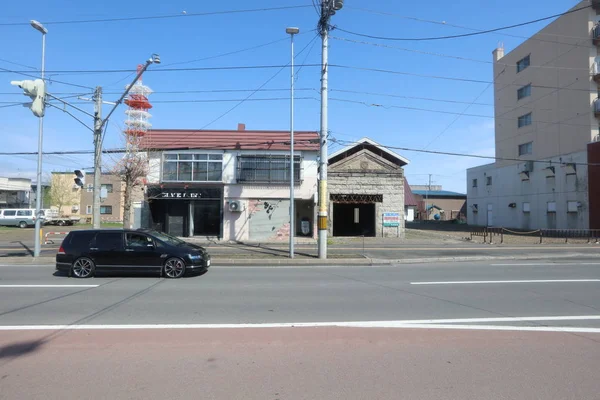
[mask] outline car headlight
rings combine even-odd
[[[191,254],[187,256],[191,259],[189,260],[199,260],[203,258],[204,257],[200,254]]]

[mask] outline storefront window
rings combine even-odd
[[[222,181],[222,154],[202,154],[181,153],[177,154],[165,154],[163,164],[163,181],[175,181],[188,182],[192,181],[199,182],[217,182]]]

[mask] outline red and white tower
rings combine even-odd
[[[127,116],[125,123],[126,127],[124,132],[127,139],[127,149],[134,152],[138,151],[140,141],[151,127],[149,120],[152,115],[147,111],[153,107],[148,100],[148,96],[152,93],[151,89],[143,84],[141,75],[137,82],[131,87],[128,98],[124,101],[128,108],[125,112]],[[137,65],[137,74],[142,70],[143,65]]]

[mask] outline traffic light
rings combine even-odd
[[[85,172],[82,170],[75,170],[74,173],[76,177],[74,180],[75,184],[79,186],[79,187],[83,187],[85,184]]]
[[[11,81],[11,85],[19,86],[23,90],[25,95],[29,96],[32,100],[32,102],[29,106],[34,115],[40,118],[44,116],[45,110],[45,99],[46,95],[45,86],[45,82],[39,78],[35,80]]]

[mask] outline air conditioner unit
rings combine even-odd
[[[241,212],[243,211],[242,202],[238,200],[232,200],[228,202],[228,208],[230,212]]]

